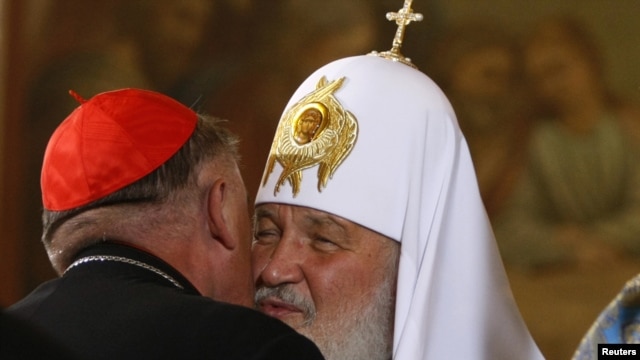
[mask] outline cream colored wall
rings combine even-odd
[[[535,22],[540,19],[555,13],[565,13],[574,14],[589,25],[604,53],[608,68],[608,77],[614,90],[628,96],[633,100],[640,102],[640,20],[640,0],[489,0],[440,0],[439,9],[445,23],[456,22],[483,16],[497,19],[510,27],[516,32],[523,33]],[[417,9],[421,1],[426,0],[416,0],[413,7]]]

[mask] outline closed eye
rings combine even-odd
[[[259,230],[254,233],[254,237],[253,242],[255,244],[274,244],[279,242],[280,236],[280,231],[273,229],[268,229],[266,230]]]
[[[325,237],[321,236],[313,236],[311,242],[312,240],[312,247],[316,250],[324,252],[332,252],[337,251],[343,249],[339,244]]]

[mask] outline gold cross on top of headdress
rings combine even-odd
[[[413,67],[416,66],[411,62],[410,58],[405,57],[401,54],[400,49],[402,45],[406,28],[412,21],[420,21],[423,19],[423,15],[419,13],[415,13],[411,7],[412,0],[405,0],[403,7],[397,12],[390,12],[385,15],[389,21],[395,21],[398,26],[392,45],[392,49],[388,51],[380,53],[373,51],[372,55],[380,56],[394,61],[398,61]]]

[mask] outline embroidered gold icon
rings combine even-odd
[[[318,191],[321,192],[338,167],[351,151],[356,141],[358,129],[357,120],[353,114],[345,109],[333,95],[344,83],[344,77],[328,83],[326,77],[322,77],[317,84],[316,89],[291,107],[283,116],[279,123],[269,156],[263,182],[264,187],[273,169],[276,161],[284,168],[275,186],[274,194],[278,192],[282,184],[287,180],[291,184],[294,197],[299,193],[302,180],[302,170],[318,165]]]

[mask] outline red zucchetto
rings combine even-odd
[[[173,99],[152,91],[133,89],[124,89],[99,94],[84,102],[75,95],[82,103],[59,126],[51,137],[45,152],[41,176],[41,185],[44,208],[51,211],[64,211],[88,204],[125,187],[151,173],[169,159],[187,142],[194,130],[197,122],[197,113]]]

